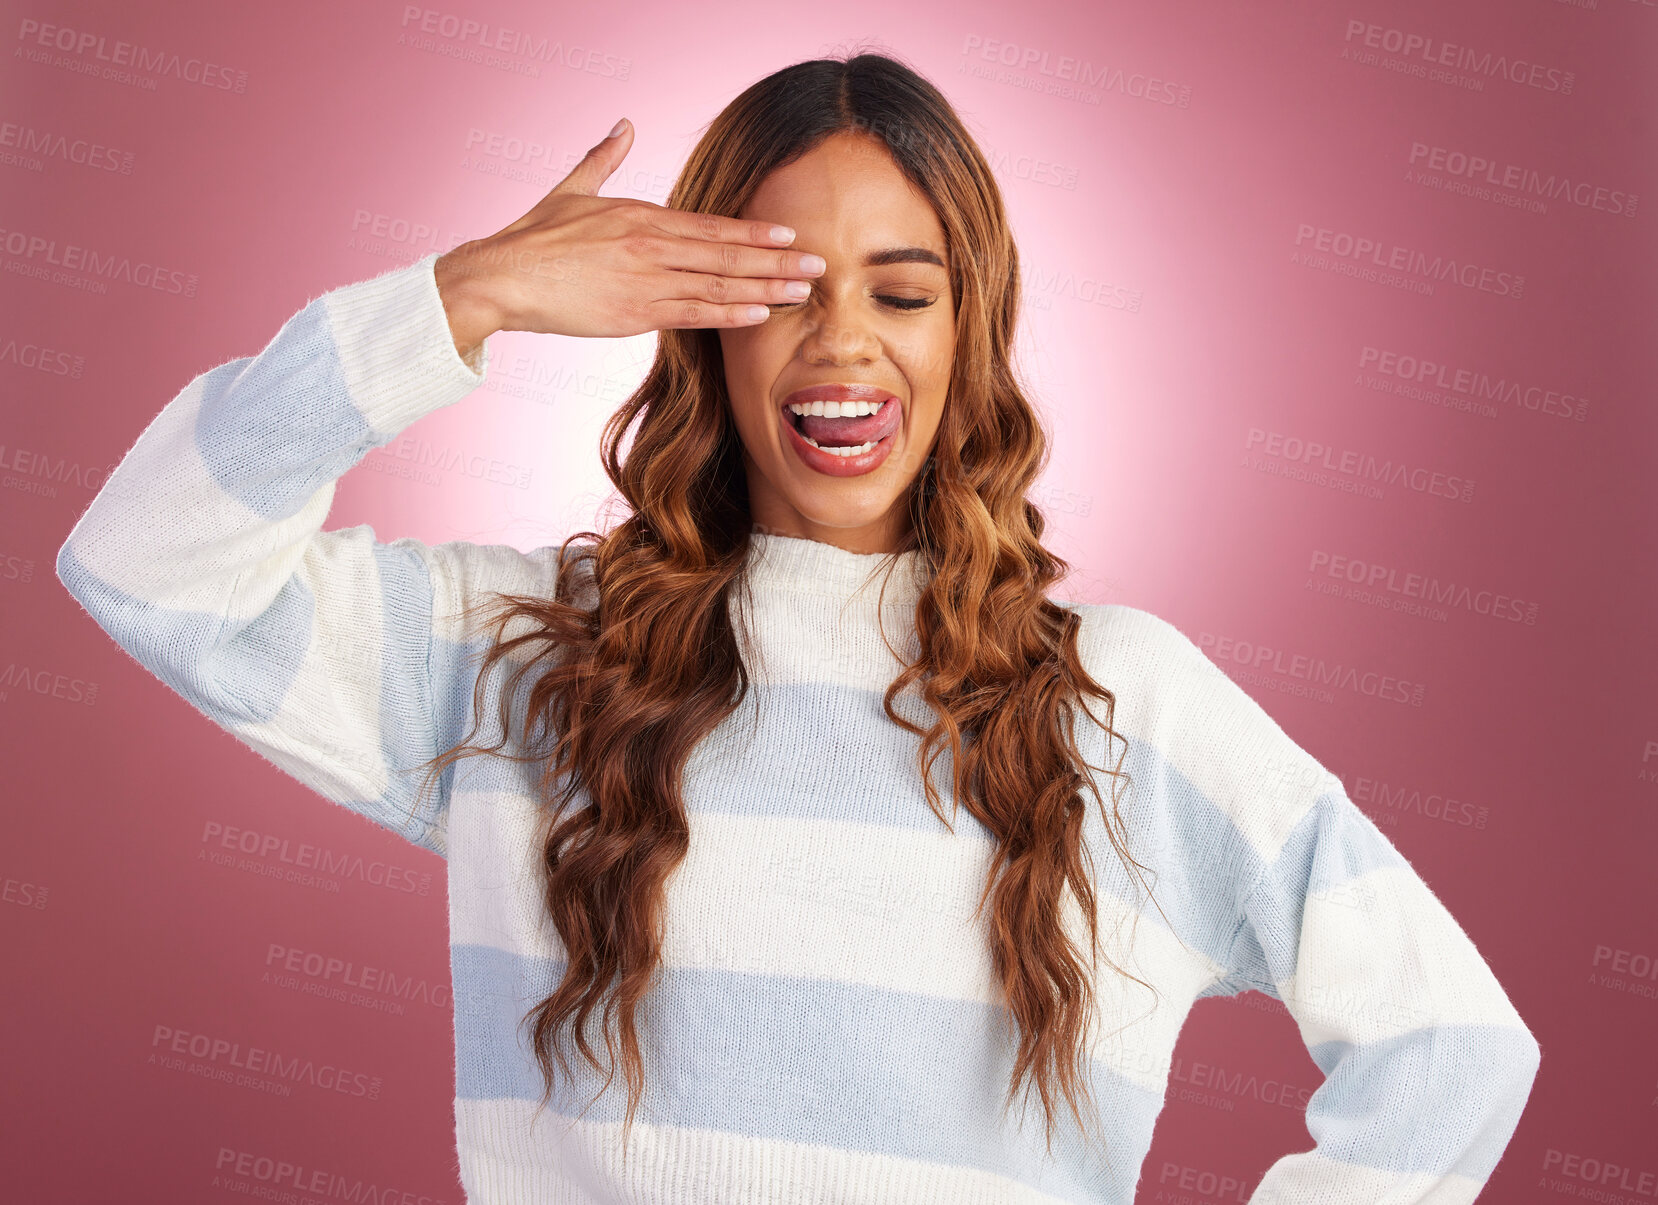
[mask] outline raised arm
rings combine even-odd
[[[433,852],[445,853],[444,794],[435,792],[417,809],[412,768],[461,735],[440,719],[431,664],[434,593],[455,603],[464,560],[453,546],[437,551],[408,538],[382,545],[368,526],[322,531],[339,476],[423,415],[461,400],[485,378],[488,351],[480,344],[471,365],[460,358],[434,278],[434,255],[412,265],[326,293],[299,310],[257,356],[232,360],[193,379],[149,424],[79,519],[57,555],[57,572],[67,589],[120,646],[209,718],[308,786]]]
[[[474,671],[460,613],[489,593],[551,596],[556,576],[556,548],[525,554],[503,545],[380,543],[368,526],[322,531],[339,476],[418,419],[462,399],[485,379],[488,335],[500,329],[610,338],[675,327],[739,326],[762,321],[790,278],[819,274],[768,223],[681,212],[646,202],[595,195],[631,146],[632,126],[623,121],[525,216],[497,233],[313,299],[257,355],[228,362],[192,380],[150,423],[72,529],[57,558],[58,577],[116,642],[208,717],[308,786],[433,852],[447,854],[448,775],[424,793],[418,767],[465,736]]]

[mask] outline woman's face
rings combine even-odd
[[[790,248],[822,255],[827,269],[811,281],[812,294],[804,302],[771,306],[771,316],[757,326],[719,329],[733,417],[743,445],[752,518],[761,529],[831,543],[855,552],[890,552],[907,532],[909,490],[929,456],[943,410],[956,334],[943,227],[925,196],[909,185],[883,144],[871,136],[841,133],[767,176],[738,216],[790,225],[797,233]],[[839,420],[823,412],[836,389],[822,390],[812,419],[798,420],[787,404],[795,394],[815,387],[842,387],[838,396],[851,395]],[[846,457],[822,449],[873,445],[867,452]],[[881,408],[869,416],[854,414],[854,401]]]

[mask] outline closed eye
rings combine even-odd
[[[903,311],[912,311],[922,309],[933,305],[936,299],[906,298],[888,295],[876,295],[876,299],[891,308]],[[804,304],[804,302],[792,303],[768,303],[770,309],[792,309]]]

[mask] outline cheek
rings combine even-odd
[[[947,388],[952,369],[955,338],[953,327],[947,326],[910,341],[897,365],[917,395],[941,395]]]
[[[721,331],[726,386],[733,419],[746,441],[766,440],[770,433],[769,420],[770,398],[777,374],[764,352],[763,340],[756,337],[757,331]]]
[[[780,365],[761,324],[759,328],[721,329],[722,353],[728,382],[739,383],[747,390],[768,389],[780,369]]]

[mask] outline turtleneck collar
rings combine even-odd
[[[754,588],[779,588],[816,594],[844,600],[862,592],[873,603],[884,592],[885,605],[913,606],[925,584],[927,568],[922,552],[913,550],[898,554],[889,578],[881,567],[888,553],[856,553],[822,541],[755,530],[750,533],[746,573]]]

